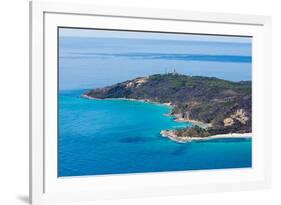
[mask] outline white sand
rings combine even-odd
[[[252,138],[252,133],[232,133],[228,134],[220,134],[207,137],[203,138],[199,137],[200,138],[193,137],[192,140],[203,140],[218,139],[224,139],[239,138]]]
[[[161,132],[160,134],[164,137],[166,137],[174,141],[181,143],[185,143],[195,141],[211,140],[214,139],[231,139],[235,138],[237,139],[242,138],[247,139],[252,137],[252,133],[238,133],[224,134],[220,134],[207,137],[180,137],[176,136],[173,132],[169,133],[166,133],[162,131]]]

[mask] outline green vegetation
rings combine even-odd
[[[200,127],[196,125],[195,126],[188,128],[181,128],[176,130],[175,133],[177,136],[182,137],[206,137],[210,136],[210,134],[207,130]]]
[[[171,74],[157,74],[146,77],[141,77],[116,84],[108,87],[90,90],[85,95],[96,98],[104,99],[107,98],[125,98],[145,100],[161,103],[171,103],[173,108],[170,114],[176,116],[176,118],[196,120],[205,123],[210,123],[212,127],[204,131],[197,128],[179,130],[177,131],[183,134],[192,134],[192,136],[214,134],[218,133],[220,134],[234,132],[251,132],[252,127],[251,123],[252,107],[252,102],[251,93],[252,87],[250,81],[234,82],[211,77],[193,76],[189,76],[175,73]],[[248,120],[244,123],[242,123],[238,120],[234,119],[232,124],[225,126],[224,121],[227,117],[228,118],[238,110],[242,110]]]
[[[229,89],[234,89],[251,91],[252,90],[248,88],[251,88],[250,83],[249,81],[243,81],[240,83],[233,82],[216,78],[214,77],[191,76],[190,76],[178,74],[165,74],[163,75],[158,74],[150,76],[150,79],[154,81],[170,81],[170,82],[172,86],[177,88],[181,87],[190,87],[201,86],[215,88],[220,89],[218,88]]]

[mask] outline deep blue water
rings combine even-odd
[[[81,90],[74,90],[72,91],[61,91],[59,95],[59,165],[58,176],[74,176],[129,173],[190,170],[213,169],[251,167],[252,160],[251,139],[224,139],[195,142],[183,144],[177,143],[165,138],[161,137],[159,133],[162,129],[174,129],[178,127],[190,126],[190,124],[174,122],[172,118],[164,115],[171,109],[167,106],[123,100],[91,100],[80,98]]]

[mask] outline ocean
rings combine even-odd
[[[73,36],[64,36],[60,28],[59,45],[59,88],[58,159],[58,177],[74,176],[135,173],[152,172],[215,169],[252,167],[252,139],[219,139],[181,144],[162,137],[159,132],[164,129],[174,129],[189,126],[191,124],[175,122],[170,116],[164,115],[170,112],[170,107],[162,105],[124,100],[92,100],[81,98],[80,95],[87,89],[99,88],[139,77],[174,72],[187,75],[215,77],[232,81],[244,81],[251,80],[252,74],[251,38],[240,38],[239,42],[233,38],[221,37],[217,36],[214,41],[213,37],[204,37],[205,41],[200,41],[201,37],[194,36],[188,40],[179,35],[175,35],[121,32],[103,33],[110,37],[78,37],[82,31],[72,29]],[[100,31],[92,31],[95,35]],[[141,38],[131,38],[135,36]]]
[[[251,64],[252,60],[251,53],[251,43],[213,42],[187,41],[175,40],[128,39],[108,38],[96,38],[60,37],[59,44],[59,82],[60,90],[88,89],[99,88],[139,77],[155,74],[162,74],[175,71],[182,74],[196,76],[202,76],[215,77],[232,81],[242,81],[251,80],[252,76]]]
[[[59,126],[58,173],[58,177],[112,174],[120,174],[171,171],[197,170],[251,167],[252,163],[252,143],[251,139],[217,139],[206,141],[199,141],[182,144],[175,142],[161,136],[160,131],[164,129],[174,129],[182,127],[190,126],[190,124],[181,122],[175,122],[171,116],[167,116],[171,108],[168,106],[149,103],[125,100],[91,100],[79,97],[86,90],[69,90],[59,92]]]

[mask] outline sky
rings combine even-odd
[[[81,37],[104,38],[133,38],[142,39],[173,40],[199,41],[217,42],[221,42],[244,43],[251,43],[251,38],[247,37],[220,36],[210,35],[206,35],[184,34],[174,34],[150,32],[137,32],[129,31],[131,32],[125,31],[127,32],[121,31],[99,30],[95,29],[61,28],[60,29],[60,36],[63,37]]]

